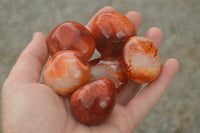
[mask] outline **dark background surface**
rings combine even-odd
[[[79,22],[84,25],[85,25],[92,16],[101,8],[107,5],[115,7],[118,12],[125,13],[131,10],[135,10],[142,14],[143,22],[139,30],[138,35],[144,35],[147,30],[151,27],[158,27],[162,29],[164,33],[164,40],[160,48],[161,57],[163,62],[168,58],[177,58],[180,62],[180,71],[173,83],[159,102],[137,129],[135,133],[157,133],[198,133],[200,130],[200,43],[200,0],[178,0],[174,1],[170,0],[103,0],[41,0],[0,0],[0,85],[2,85],[12,67],[16,61],[19,55],[31,40],[33,32],[40,31],[48,35],[53,28],[62,22],[71,20]]]

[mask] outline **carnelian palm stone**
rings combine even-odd
[[[74,117],[80,122],[87,125],[94,125],[99,124],[105,121],[108,117],[112,111],[115,104],[115,87],[113,83],[110,79],[105,78],[101,78],[101,79],[96,80],[85,85],[80,88],[73,93],[70,99],[70,105],[71,111]]]
[[[122,90],[123,90],[128,81],[128,77],[127,77],[125,72],[124,71],[123,65],[121,60],[120,58],[108,57],[103,57],[99,58],[92,60],[89,62],[90,66],[90,71],[91,75],[90,80],[92,81],[101,78],[105,78],[105,77],[113,81],[113,82],[115,86],[117,94],[118,93]]]
[[[82,25],[76,22],[71,21],[67,21],[58,25],[58,26],[54,28],[50,34],[47,39],[47,45],[48,51],[51,56],[57,52],[63,50],[74,50],[78,51],[83,54],[84,57],[88,60],[90,59],[94,52],[95,48],[95,41],[88,30]]]
[[[60,95],[65,96],[74,91],[80,87],[88,82],[90,73],[89,64],[87,60],[85,59],[81,53],[73,50],[62,50],[53,55],[47,62],[43,72],[43,77],[44,83],[53,89],[56,93]]]
[[[161,70],[161,66],[160,55],[158,49],[151,40],[148,39],[144,37],[138,36],[134,37],[131,37],[124,46],[122,54],[122,58],[124,66],[125,71],[128,77],[132,80],[136,82],[143,83],[147,83],[151,82],[156,79],[159,75]]]
[[[125,16],[124,15],[117,12],[107,12],[105,13],[100,13],[94,20],[91,27],[91,33],[95,40],[97,49],[103,57],[108,56],[117,56],[121,55],[121,52],[123,47],[125,43],[131,36],[135,36],[136,35],[136,31],[134,26],[130,20]]]

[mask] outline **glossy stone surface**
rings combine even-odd
[[[125,73],[123,67],[121,59],[117,58],[109,57],[103,57],[101,58],[95,59],[89,62],[90,66],[91,75],[90,80],[92,81],[101,78],[107,78],[113,81],[114,85],[115,83],[116,92],[119,92],[124,89],[124,87],[128,81],[128,78]]]
[[[91,31],[91,33],[94,38],[96,43],[96,47],[99,52],[100,52],[102,56],[116,56],[121,55],[121,52],[123,47],[125,43],[131,36],[135,36],[136,35],[136,31],[134,26],[130,20],[125,16],[122,14],[115,12],[109,13],[111,12],[107,13],[102,13],[97,16],[94,20],[92,24]]]
[[[144,37],[136,36],[138,37],[133,37],[129,39],[129,40],[125,45],[123,49],[122,56],[123,61],[125,70],[128,77],[132,80],[136,82],[143,83],[147,83],[152,81],[156,79],[159,75],[161,70],[161,66],[160,55],[158,49],[153,43],[152,41]]]
[[[59,24],[57,27],[54,28],[50,34],[47,39],[47,45],[49,54],[52,55],[61,50],[74,50],[78,51],[82,53],[86,59],[90,59],[94,52],[95,48],[95,42],[88,30],[82,25],[76,22],[70,21]]]
[[[103,122],[107,119],[109,115],[112,111],[115,103],[115,89],[114,85],[112,81],[106,78],[102,78],[85,85],[86,86],[80,88],[73,93],[70,99],[70,105],[71,111],[74,117],[80,122],[87,125],[94,125],[99,124]]]
[[[64,96],[65,96],[74,91],[79,87],[83,85],[88,81],[90,73],[89,65],[88,61],[84,58],[82,56],[79,52],[71,50],[65,50],[61,51],[52,56],[48,61],[44,69],[43,76],[44,83],[54,90],[57,94]]]

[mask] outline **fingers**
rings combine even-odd
[[[33,35],[33,39],[32,40],[29,44],[24,50],[21,54],[13,68],[10,74],[8,79],[24,81],[33,82],[38,82],[40,78],[40,74],[43,66],[48,58],[48,54],[46,44],[46,36],[42,33],[38,32]]]
[[[113,7],[109,6],[105,6],[105,7],[101,9],[91,18],[86,26],[86,27],[90,32],[91,25],[95,17],[99,14],[105,12],[116,12],[116,11]]]
[[[142,23],[142,17],[138,12],[134,11],[131,11],[127,13],[126,16],[133,24],[135,27],[135,28],[137,32]]]
[[[127,104],[138,92],[141,88],[142,86],[142,84],[134,82],[130,80],[129,80],[127,84],[123,90],[117,94],[116,99],[116,103],[117,103],[124,106],[127,105]]]
[[[128,103],[127,107],[130,112],[131,112],[131,116],[134,124],[136,124],[136,126],[141,122],[146,115],[155,105],[162,96],[165,91],[169,86],[175,77],[179,69],[179,62],[175,59],[168,59],[163,65],[161,74],[160,75],[157,79],[144,88],[141,93],[134,98]]]
[[[146,32],[145,37],[146,37],[153,41],[157,47],[159,47],[163,39],[163,33],[160,29],[156,27],[153,27],[151,28]]]

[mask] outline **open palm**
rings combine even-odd
[[[141,86],[138,84],[132,82],[122,93],[117,96],[117,101],[113,111],[108,119],[102,124],[94,126],[86,126],[76,121],[70,113],[69,102],[69,97],[64,98],[57,95],[47,86],[39,82],[42,69],[48,58],[48,55],[46,45],[46,36],[41,33],[35,33],[31,42],[22,53],[9,75],[2,88],[2,126],[5,133],[9,132],[22,133],[33,133],[37,132],[46,133],[93,133],[97,132],[110,133],[128,133],[133,132],[146,115],[153,107],[161,97],[173,80],[179,68],[179,62],[175,59],[169,59],[163,64],[161,73],[158,79],[148,85],[142,90],[140,94],[134,97],[134,96]],[[163,35],[161,30],[157,28],[152,28],[147,31],[145,36],[150,38],[158,47],[163,39]],[[125,14],[132,22],[135,26],[137,31],[142,22],[142,19],[139,13],[132,11]],[[111,7],[103,7],[96,15],[102,12],[112,12],[116,10]],[[94,17],[93,17],[86,26],[90,31],[91,23]]]

